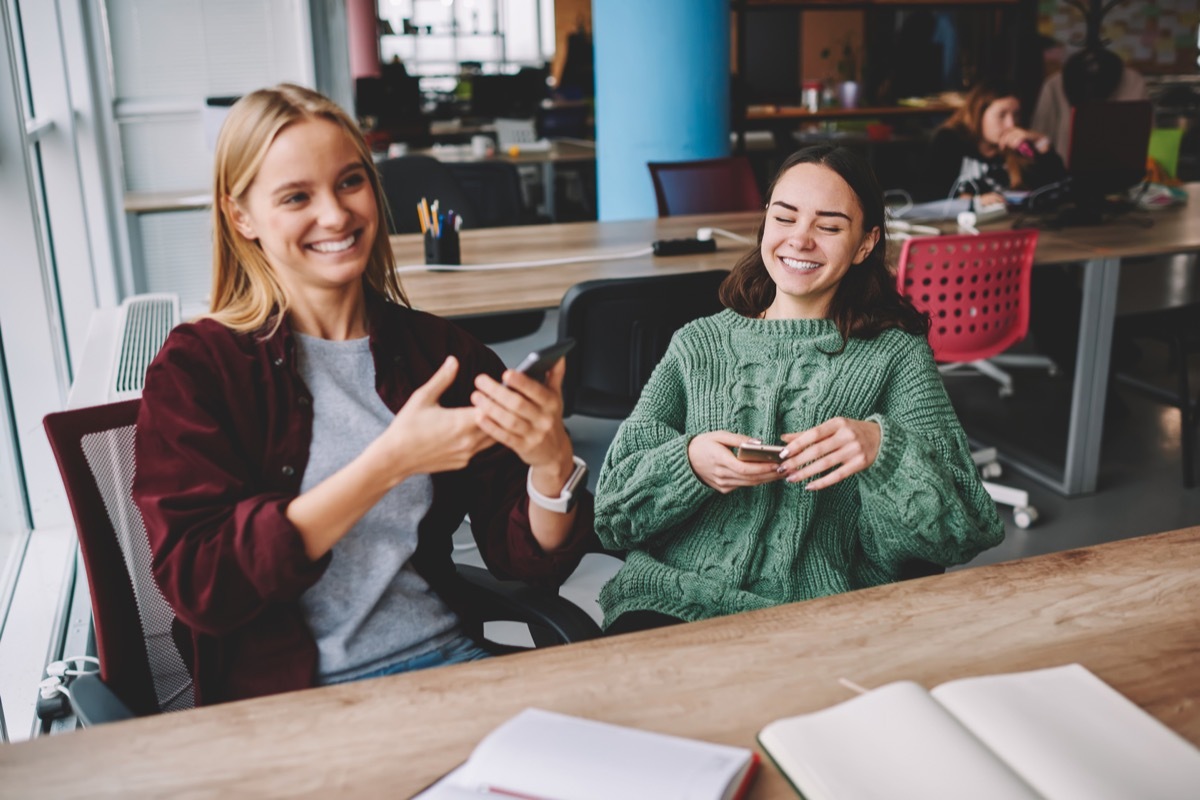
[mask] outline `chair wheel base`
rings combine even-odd
[[[1014,508],[1013,513],[1013,519],[1018,528],[1025,529],[1030,528],[1037,519],[1039,515],[1037,509],[1031,506]]]

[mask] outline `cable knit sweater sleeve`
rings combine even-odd
[[[663,358],[654,370],[631,415],[623,422],[605,459],[596,491],[595,529],[605,547],[626,550],[645,543],[661,532],[683,521],[696,512],[704,500],[717,493],[697,478],[690,465],[688,446],[692,437],[686,430],[686,388],[680,335],[676,334]]]
[[[926,342],[905,337],[911,342],[905,357],[895,359],[880,404],[881,411],[869,417],[883,428],[881,446],[874,465],[859,475],[863,528],[860,532],[863,547],[870,560],[892,574],[906,559],[922,559],[946,566],[963,563],[1003,540],[1004,530],[996,508],[979,479],[966,438],[948,398]]]

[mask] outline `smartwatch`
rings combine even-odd
[[[559,513],[567,513],[573,508],[576,502],[576,494],[578,490],[585,482],[587,474],[587,465],[585,461],[577,456],[573,456],[575,468],[567,480],[558,497],[548,497],[537,491],[532,482],[532,467],[527,476],[527,492],[531,502],[542,508]]]

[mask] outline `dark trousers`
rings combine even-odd
[[[620,614],[605,630],[605,635],[615,635],[669,626],[684,623],[682,619],[658,612],[646,610],[635,610]]]

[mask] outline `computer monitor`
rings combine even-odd
[[[534,68],[523,68],[516,74],[480,74],[472,77],[471,112],[473,116],[484,118],[509,117],[533,117],[546,93],[545,71]]]
[[[1144,179],[1152,124],[1152,110],[1150,101],[1107,101],[1082,104],[1072,109],[1072,124],[1067,166],[1077,201],[1088,196],[1101,197],[1126,190]]]
[[[1034,192],[1049,203],[1066,202],[1049,223],[1050,227],[1102,224],[1115,215],[1131,209],[1130,204],[1122,200],[1112,201],[1109,196],[1121,193],[1144,179],[1152,122],[1152,109],[1149,101],[1101,101],[1081,104],[1072,108],[1072,122],[1069,151],[1066,155],[1068,181]]]

